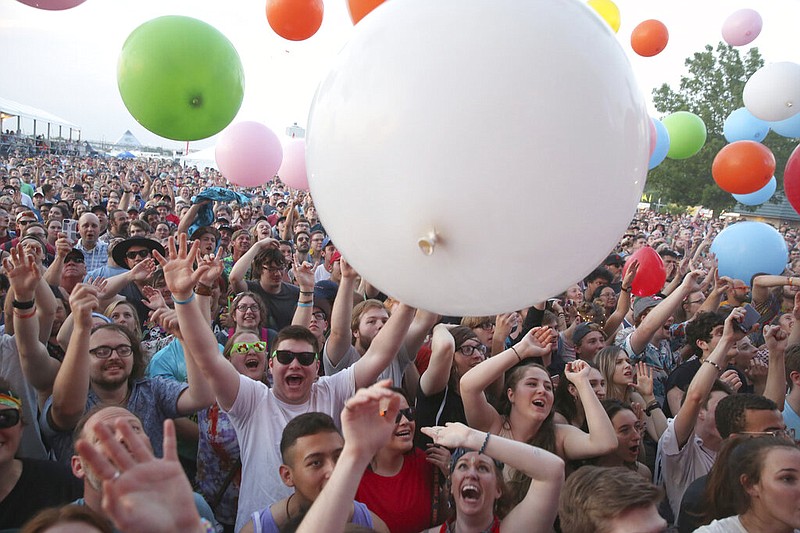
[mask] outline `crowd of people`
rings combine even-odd
[[[0,157],[0,222],[2,321],[0,344],[0,531],[53,532],[69,524],[91,532],[254,531],[498,532],[651,533],[666,531],[781,533],[800,530],[800,452],[793,437],[800,428],[800,248],[797,228],[780,227],[790,252],[784,273],[738,280],[720,276],[709,245],[728,221],[640,210],[603,264],[553,298],[495,316],[446,317],[396,301],[359,275],[336,248],[307,193],[287,188],[278,178],[251,190],[231,187],[216,170],[185,169],[172,162],[43,156],[31,158]],[[662,257],[667,279],[657,295],[633,296],[632,289],[641,268],[634,253],[648,245]]]

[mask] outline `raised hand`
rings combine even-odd
[[[641,360],[636,366],[636,376],[637,380],[635,386],[636,389],[643,398],[648,399],[652,398],[654,396],[653,373],[652,367],[651,367]]]
[[[544,327],[532,328],[515,346],[520,356],[521,357],[541,357],[550,353],[551,349],[551,343],[552,337],[556,335],[552,328]]]
[[[130,271],[131,280],[141,282],[143,282],[149,278],[156,270],[156,264],[154,258],[147,258],[134,266]]]
[[[98,288],[90,284],[81,283],[76,285],[71,294],[69,300],[70,307],[74,318],[74,322],[76,327],[80,326],[87,330],[92,328],[92,313],[98,309],[99,305],[99,292]]]
[[[200,278],[209,267],[201,263],[195,271],[193,266],[198,253],[200,241],[194,241],[190,248],[187,244],[187,235],[183,232],[179,237],[178,245],[176,249],[175,237],[171,236],[168,241],[167,249],[169,261],[157,251],[153,251],[154,256],[163,269],[166,283],[171,292],[180,299],[188,297]]]
[[[449,422],[442,426],[425,427],[421,428],[421,432],[430,437],[435,445],[442,446],[451,449],[469,446],[469,437],[474,430],[464,424],[456,422]]]
[[[431,349],[434,350],[442,349],[454,353],[455,349],[455,340],[449,330],[456,326],[445,324],[438,324],[432,329],[431,344]]]
[[[340,264],[341,273],[343,278],[355,279],[359,275],[346,260],[344,257],[341,257]]]
[[[302,262],[304,263],[294,262],[294,272],[297,283],[301,290],[308,291],[313,291],[315,283],[313,265],[309,262]]]
[[[390,390],[391,380],[383,380],[368,388],[359,389],[345,404],[345,408],[341,414],[342,430],[345,441],[345,446],[358,456],[370,458],[391,439],[396,427],[395,419],[398,413],[401,399],[400,395]]]
[[[567,364],[564,373],[569,382],[575,385],[582,381],[588,382],[591,368],[586,361],[580,360],[576,360]]]
[[[10,250],[10,256],[4,259],[3,263],[10,285],[13,290],[16,299],[20,301],[29,301],[33,299],[36,287],[42,275],[38,267],[34,256],[25,253],[21,244],[19,244]]]
[[[636,274],[638,273],[639,263],[638,259],[632,259],[628,265],[628,269],[622,279],[621,286],[626,289],[630,289],[635,279]],[[668,274],[669,277],[669,271]]]
[[[165,306],[156,309],[150,313],[150,319],[157,324],[163,329],[177,338],[182,341],[183,339],[179,325],[176,311]]]
[[[736,371],[731,369],[722,373],[719,379],[723,382],[727,384],[735,393],[742,387],[742,383]]]
[[[201,275],[199,278],[199,283],[208,286],[213,286],[222,275],[224,270],[224,265],[222,261],[223,250],[219,249],[216,254],[209,254],[201,258],[198,258],[198,263],[208,267]]]
[[[425,450],[427,462],[437,466],[444,476],[448,477],[450,472],[449,469],[451,454],[447,448],[431,444],[428,444],[427,450]]]
[[[750,360],[748,367],[744,372],[753,382],[762,382],[767,379],[768,371],[768,365],[759,360],[755,358]]]
[[[156,289],[148,285],[142,287],[141,291],[144,297],[142,301],[146,307],[154,311],[161,308],[166,308],[168,307],[161,293]]]
[[[770,352],[776,352],[785,351],[787,347],[789,334],[784,331],[780,326],[774,326],[764,325],[763,332],[767,347]]]

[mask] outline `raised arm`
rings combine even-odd
[[[596,395],[589,380],[590,367],[585,361],[577,360],[566,365],[565,376],[575,387],[584,409],[589,430],[588,434],[570,425],[557,425],[557,438],[563,432],[562,447],[565,457],[574,460],[604,455],[616,449],[618,442],[614,427]]]
[[[202,207],[212,202],[209,200],[203,200],[191,205],[189,209],[180,220],[176,233],[178,234],[183,233],[187,233],[190,227],[197,217],[198,213]]]
[[[680,286],[666,298],[660,302],[653,308],[631,334],[630,343],[634,353],[641,354],[649,343],[657,330],[662,327],[687,295],[697,290],[699,278],[703,275],[702,271],[691,271],[684,279]]]
[[[769,297],[769,289],[786,285],[795,286],[800,285],[800,277],[793,277],[770,275],[762,275],[754,278],[752,289],[752,303],[757,309],[767,301]]]
[[[386,369],[397,354],[412,322],[414,317],[415,309],[401,303],[373,340],[365,354],[353,365],[356,389],[373,384],[381,373]]]
[[[352,502],[364,471],[375,453],[389,441],[395,429],[394,419],[399,411],[400,395],[388,389],[389,381],[385,380],[367,389],[361,389],[347,401],[341,416],[342,427],[345,443],[340,456],[328,482],[311,507],[297,530],[298,533],[315,533],[321,531],[336,533],[343,531],[352,511]]]
[[[722,337],[714,349],[698,370],[691,382],[686,393],[686,399],[675,416],[674,429],[679,449],[686,444],[693,433],[699,411],[709,395],[715,380],[720,376],[721,372],[727,365],[727,354],[736,341],[736,324],[742,320],[745,312],[743,308],[735,308],[725,320]]]
[[[422,346],[426,337],[436,323],[441,318],[438,314],[419,309],[416,313],[413,321],[405,337],[404,346],[411,359],[414,360],[418,352]]]
[[[779,410],[783,411],[787,386],[785,358],[785,352],[788,345],[788,335],[778,326],[764,326],[764,335],[768,349],[769,355],[769,363],[767,372],[766,383],[763,395],[775,402]],[[792,332],[800,326],[796,320],[792,328]]]
[[[67,254],[72,250],[73,246],[67,238],[65,234],[59,234],[59,238],[55,242],[56,254],[53,261],[47,269],[44,275],[44,278],[48,284],[60,287],[64,264],[64,260]]]
[[[185,345],[187,349],[187,359],[192,358],[202,374],[208,381],[221,407],[226,411],[231,408],[238,394],[239,388],[239,374],[229,361],[220,355],[215,336],[204,316],[200,304],[194,296],[193,288],[208,266],[201,263],[195,271],[192,266],[198,254],[199,241],[188,247],[186,234],[179,234],[179,245],[176,250],[175,237],[169,237],[168,247],[169,261],[155,250],[154,255],[163,268],[167,285],[172,293],[181,331],[189,331],[193,334],[185,336]],[[190,401],[199,405],[205,402],[198,401],[192,396]],[[187,360],[187,374],[190,368]]]
[[[34,296],[39,285],[43,285],[46,290],[50,290],[41,279],[41,274],[33,256],[24,254],[21,244],[11,251],[10,257],[5,259],[4,265],[16,302],[33,302],[34,306],[28,309],[13,309],[13,319],[15,330],[15,340],[18,350],[23,374],[28,382],[38,390],[49,394],[52,389],[55,379],[61,365],[59,361],[50,357],[45,345],[40,340],[40,328]]]
[[[444,427],[438,426],[420,429],[423,433],[431,437],[436,445],[440,445],[451,449],[464,448],[471,450],[480,450],[485,445],[483,452],[488,456],[523,473],[531,478],[532,482],[524,498],[502,521],[501,526],[502,531],[523,531],[534,533],[551,531],[557,513],[559,495],[565,479],[565,468],[564,461],[556,455],[531,445],[473,429],[460,423],[447,423]]]
[[[455,346],[455,341],[449,330],[454,326],[439,324],[434,327],[431,342],[431,354],[428,366],[420,378],[420,390],[427,396],[431,396],[444,390],[449,380],[453,361]]]
[[[641,404],[646,416],[646,429],[653,440],[657,442],[660,437],[667,428],[667,420],[665,415],[654,394],[654,386],[653,369],[642,360],[636,366],[636,401]]]
[[[351,323],[355,282],[357,275],[356,271],[341,257],[341,269],[342,275],[332,309],[330,325],[330,331],[325,350],[327,356],[332,365],[336,366],[342,359],[352,343]]]
[[[719,308],[723,296],[732,286],[733,279],[724,276],[720,277],[717,270],[715,268],[714,277],[714,286],[701,306],[698,310],[698,314],[702,312],[716,312]]]
[[[50,415],[52,421],[60,430],[72,430],[86,409],[87,396],[90,384],[90,355],[89,351],[92,322],[91,313],[98,308],[98,288],[87,284],[77,284],[70,297],[70,305],[74,319],[74,328],[60,369],[56,377],[53,388],[53,400]]]
[[[502,417],[486,399],[484,392],[494,381],[503,376],[506,371],[524,359],[532,357],[540,357],[550,350],[550,339],[555,333],[552,329],[539,327],[532,329],[513,347],[480,363],[463,375],[460,381],[460,391],[467,420],[470,426],[482,431],[498,432],[502,423]]]
[[[314,274],[312,265],[308,262],[301,263],[295,263],[294,268],[295,274],[295,278],[300,289],[297,306],[292,321],[292,325],[299,325],[308,328],[311,322],[313,310],[314,286]]]
[[[250,268],[256,255],[265,248],[271,246],[277,248],[279,244],[277,240],[267,237],[253,244],[244,255],[235,262],[229,274],[229,279],[230,287],[237,293],[247,290],[247,285],[245,279],[246,273]],[[260,275],[260,273],[255,274]]]
[[[631,303],[631,287],[637,273],[639,265],[638,260],[632,260],[630,265],[621,282],[621,291],[617,299],[617,304],[615,310],[607,320],[604,326],[604,332],[608,340],[609,346],[614,340],[614,335],[630,309]]]

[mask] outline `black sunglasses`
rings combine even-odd
[[[400,423],[403,416],[410,422],[414,421],[416,417],[416,409],[413,407],[409,407],[407,408],[399,410],[395,420],[395,424]]]
[[[273,352],[272,357],[277,358],[278,362],[285,365],[289,365],[295,358],[303,366],[310,366],[317,358],[317,354],[314,352],[295,352],[288,350],[278,350]]]
[[[65,264],[72,263],[76,263],[81,264],[85,263],[85,259],[84,257],[76,256],[72,256],[74,257],[69,257],[65,258],[64,262]]]
[[[125,257],[132,260],[138,257],[144,259],[150,256],[151,251],[146,249],[144,250],[134,251],[130,251],[126,252]]]
[[[18,424],[20,420],[20,411],[17,409],[5,409],[0,411],[0,429],[4,429],[12,427]]]

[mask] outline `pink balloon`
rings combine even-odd
[[[283,155],[281,144],[275,133],[266,126],[257,122],[248,121],[235,124],[225,129],[220,136],[215,149],[215,157],[218,168],[225,178],[231,183],[246,187],[252,187],[264,184],[274,176],[280,167]]]
[[[725,21],[722,28],[722,35],[724,40],[729,44],[733,46],[742,46],[748,44],[758,37],[762,28],[762,19],[759,13],[754,10],[745,8],[737,11],[730,15]]]
[[[18,0],[19,2],[32,7],[45,10],[64,10],[76,7],[84,2],[86,0]]]
[[[649,123],[650,127],[650,142],[649,157],[652,157],[654,151],[656,147],[657,141],[657,132],[656,127],[654,123],[655,118],[654,120],[651,116],[651,119]]]
[[[304,139],[292,139],[284,146],[284,154],[283,161],[278,171],[278,175],[282,182],[293,188],[308,191],[309,187],[307,176],[306,163],[306,144]]]

